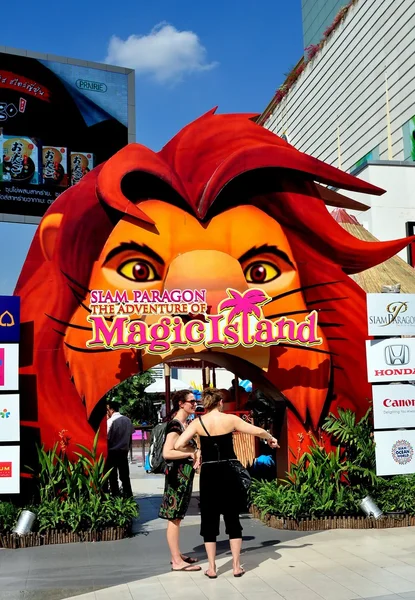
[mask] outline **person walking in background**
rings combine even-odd
[[[200,436],[202,459],[200,483],[201,535],[204,539],[209,565],[205,575],[212,579],[217,577],[216,566],[216,541],[220,528],[220,515],[223,515],[226,527],[226,532],[229,537],[233,561],[233,575],[240,578],[245,572],[239,563],[242,543],[242,528],[239,516],[241,509],[241,488],[236,465],[237,461],[233,446],[233,432],[236,431],[266,439],[270,447],[278,448],[278,441],[266,430],[247,423],[237,416],[223,413],[223,399],[219,390],[211,388],[204,391],[202,397],[207,415],[194,420],[175,442],[174,449],[182,451],[186,448],[190,440],[196,435]]]
[[[173,408],[170,419],[166,429],[166,435],[163,450],[163,457],[167,464],[164,493],[158,517],[168,520],[167,529],[167,540],[171,555],[172,571],[198,571],[202,568],[194,564],[197,560],[181,554],[179,541],[180,535],[180,525],[188,509],[192,493],[194,473],[199,464],[199,453],[192,435],[181,450],[176,450],[174,446],[179,437],[186,429],[189,418],[194,415],[197,402],[193,393],[189,390],[184,390],[176,393],[172,398]]]
[[[132,441],[132,436],[135,430],[134,426],[129,418],[120,414],[117,403],[111,402],[107,406],[108,426],[107,424],[108,447],[108,455],[106,465],[107,470],[112,469],[109,478],[110,489],[113,496],[119,496],[120,492],[118,478],[121,480],[123,495],[128,498],[133,496],[130,479],[130,475],[128,459],[128,455]]]

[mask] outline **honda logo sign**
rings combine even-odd
[[[385,347],[385,360],[386,364],[391,366],[396,365],[405,365],[409,364],[410,360],[410,354],[408,345],[399,344],[389,345]]]
[[[380,383],[392,381],[400,382],[409,381],[415,381],[415,338],[408,338],[402,341],[397,339],[376,340],[366,341],[366,347],[368,378],[368,382],[373,382]]]

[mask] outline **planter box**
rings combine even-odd
[[[358,516],[336,517],[306,518],[297,520],[266,514],[262,515],[261,511],[252,505],[250,511],[254,518],[258,519],[268,526],[276,529],[280,529],[302,531],[318,531],[330,529],[373,529],[396,528],[415,526],[415,516],[404,515],[400,514],[399,516],[386,515],[377,520],[371,517]]]
[[[131,526],[126,527],[119,527],[107,528],[102,530],[79,532],[75,533],[62,531],[51,530],[41,533],[31,533],[21,536],[12,533],[0,534],[0,548],[12,549],[34,547],[55,544],[61,544],[81,542],[114,541],[123,539],[127,537],[131,534]]]

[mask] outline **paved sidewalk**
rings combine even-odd
[[[415,529],[371,530],[336,530],[308,534],[270,529],[250,517],[243,518],[244,549],[242,559],[247,574],[238,580],[232,576],[229,544],[223,534],[218,544],[218,558],[219,576],[217,580],[209,580],[201,573],[169,573],[169,557],[165,537],[165,523],[157,517],[164,482],[162,477],[145,475],[136,465],[132,470],[134,492],[138,495],[140,506],[140,519],[135,527],[136,537],[118,542],[73,544],[0,552],[0,600],[59,600],[73,598],[79,600],[170,600],[189,598],[196,600],[354,600],[362,597],[376,600],[415,600]],[[198,501],[195,497],[182,527],[182,549],[201,559],[201,565],[206,568],[204,548],[199,533]]]
[[[118,590],[112,586],[146,580],[150,577],[157,577],[169,571],[169,554],[165,537],[166,523],[157,517],[164,486],[164,477],[145,474],[136,464],[131,469],[133,489],[140,505],[140,518],[134,527],[135,537],[115,542],[67,544],[15,550],[0,550],[0,600],[61,600],[68,597],[96,592],[102,588],[110,588],[106,597],[117,598]],[[295,532],[280,532],[264,527],[256,520],[245,517],[243,521],[245,551],[256,555],[277,543],[287,542],[300,536]],[[196,478],[194,489],[196,493],[182,527],[181,539],[183,551],[203,559],[206,554],[199,534],[198,483]],[[229,548],[227,544],[218,548],[221,555]],[[181,572],[183,585],[188,574]]]
[[[163,600],[183,598],[220,600],[350,600],[369,597],[373,600],[415,600],[415,552],[414,533],[412,529],[365,532],[353,530],[329,531],[314,534],[285,543],[278,544],[243,554],[243,563],[248,573],[241,579],[232,578],[231,559],[224,543],[220,545],[222,553],[218,561],[219,569],[219,579],[211,581],[199,573],[168,573],[81,596],[77,600]]]

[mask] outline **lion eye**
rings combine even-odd
[[[133,281],[140,282],[145,282],[159,280],[160,278],[157,272],[153,266],[148,262],[143,260],[139,260],[129,260],[121,265],[117,270],[119,274],[128,279]]]
[[[252,264],[245,268],[244,273],[247,282],[254,284],[260,284],[267,283],[274,280],[281,275],[281,271],[274,265],[270,263],[262,261],[260,263],[259,261]]]

